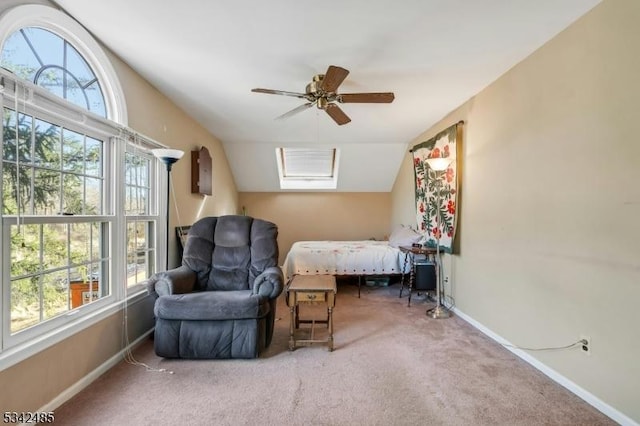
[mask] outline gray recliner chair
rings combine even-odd
[[[196,222],[189,231],[183,254],[182,266],[168,271],[155,274],[148,281],[147,288],[150,294],[156,298],[154,308],[156,323],[154,337],[155,352],[159,356],[169,358],[255,358],[270,344],[273,334],[276,309],[276,298],[282,293],[284,281],[282,272],[278,265],[277,226],[270,222],[246,216],[225,216],[204,218]]]

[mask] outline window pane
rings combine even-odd
[[[70,273],[70,280],[69,291],[71,295],[71,308],[76,308],[80,306],[85,305],[97,300],[101,297],[99,290],[99,276],[90,273],[90,270],[85,267],[81,268],[72,269]]]
[[[102,176],[102,141],[88,137],[86,137],[85,140],[86,145],[85,158],[85,169],[87,175],[98,176]]]
[[[154,243],[151,238],[153,230],[153,222],[139,221],[127,223],[127,285],[132,286],[140,283],[149,277],[154,270],[153,253],[151,249]]]
[[[11,282],[11,324],[10,328],[12,333],[25,329],[36,324],[40,321],[40,294],[38,281],[38,277],[30,277],[32,278],[19,279]]]
[[[136,209],[136,205],[138,190],[135,186],[131,186],[126,189],[125,204],[124,210],[125,214],[130,215],[134,215],[138,213]]]
[[[18,150],[21,162],[31,162],[31,147],[32,125],[32,117],[19,113],[18,116],[19,145]]]
[[[109,285],[108,268],[109,265],[107,260],[105,260],[100,262],[91,264],[91,276],[90,274],[91,279],[94,283],[94,287],[96,283],[97,284],[99,296],[103,297],[107,296],[111,294]]]
[[[105,117],[107,116],[105,102],[103,93],[99,83],[96,81],[85,89],[85,94],[89,101],[89,109],[98,115]]]
[[[42,224],[42,234],[43,248],[42,246],[43,270],[49,270],[55,268],[63,267],[68,265],[68,254],[67,243],[68,239],[67,234],[67,224]]]
[[[11,226],[10,231],[11,238],[10,251],[11,265],[10,274],[12,278],[22,277],[28,275],[37,273],[42,270],[40,252],[40,225],[31,225]]]
[[[138,181],[138,177],[140,164],[140,157],[128,152],[125,155],[125,183],[128,185],[137,185]]]
[[[133,165],[134,158],[132,154],[126,153],[125,156],[125,184],[127,185],[131,185],[135,184],[135,168]]]
[[[60,182],[61,174],[55,171],[44,169],[35,169],[34,182],[34,200],[33,214],[42,215],[55,215],[60,213],[61,209],[60,200],[61,196],[60,189]]]
[[[140,214],[144,214],[145,215],[150,213],[149,204],[149,192],[148,188],[140,188],[139,190],[140,208]]]
[[[64,99],[64,76],[65,72],[61,68],[46,66],[40,70],[40,73],[36,76],[37,80],[34,83],[46,89],[52,93]]]
[[[146,158],[141,158],[141,164],[139,176],[138,184],[143,187],[148,187],[149,185],[150,178],[149,177],[151,168],[150,165],[150,160]]]
[[[27,27],[22,30],[25,36],[36,50],[37,55],[40,57],[43,65],[56,65],[60,67],[64,65],[62,60],[63,58],[63,39],[57,35],[41,28],[31,27]]]
[[[3,143],[2,156],[3,160],[8,160],[15,161],[16,157],[15,132],[16,118],[15,111],[4,107],[3,112]]]
[[[83,108],[88,110],[89,108],[88,100],[85,96],[84,89],[80,85],[73,75],[68,72],[65,72],[65,79],[63,83],[64,85],[63,97],[73,103]]]
[[[60,127],[42,120],[36,119],[35,122],[35,143],[34,162],[38,165],[49,168],[56,169],[60,169],[60,153],[61,147],[60,136],[61,134]]]
[[[144,215],[149,214],[149,177],[151,166],[150,160],[146,157],[127,152],[125,162],[125,179],[127,187],[125,190],[125,214],[130,215]]]
[[[14,189],[15,171],[15,166],[5,163],[3,164],[2,179],[2,214],[9,215],[14,215],[17,211],[17,201]]]
[[[15,139],[16,129],[16,116],[15,111],[6,108],[4,109],[3,132],[3,159],[8,160],[15,161],[18,155],[21,163],[30,162],[32,157],[31,140],[32,118],[22,113],[19,114],[18,128],[19,140],[18,149],[16,152],[16,143]]]
[[[65,270],[42,275],[43,312],[43,320],[49,319],[66,312],[69,310],[69,293],[67,277],[67,271]]]
[[[91,260],[94,261],[102,259],[101,240],[101,223],[97,222],[93,222],[91,225]]]
[[[20,31],[16,31],[8,37],[4,44],[0,61],[0,65],[5,68],[10,70],[20,77],[24,79],[32,82],[37,71],[41,66],[32,50],[27,43],[24,37]]]
[[[125,193],[124,208],[125,214],[130,214],[133,196],[132,195],[132,189],[131,187],[127,187],[126,189],[125,187]]]
[[[63,214],[74,214],[76,215],[83,214],[84,200],[83,202],[84,182],[84,178],[74,174],[69,174],[65,173],[63,176]]]
[[[83,87],[95,79],[95,76],[87,63],[73,46],[68,43],[65,43],[66,55],[66,68],[68,72],[74,76]]]
[[[127,271],[130,267],[135,262],[136,240],[136,222],[127,222],[127,254],[128,264]]]
[[[90,263],[90,251],[91,247],[90,242],[91,237],[90,232],[90,224],[86,223],[70,223],[71,230],[70,235],[70,248],[71,264],[77,265]]]
[[[84,158],[84,135],[71,131],[67,129],[63,129],[63,140],[62,169],[66,171],[73,171],[77,173],[84,173],[84,166],[83,162]]]
[[[102,204],[101,200],[102,188],[102,180],[98,179],[90,178],[85,178],[86,186],[86,193],[84,207],[84,214],[98,215],[102,213]]]

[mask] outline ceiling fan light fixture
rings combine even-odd
[[[284,114],[280,115],[277,119],[287,118],[300,112],[315,104],[317,108],[326,111],[336,124],[341,125],[348,124],[351,120],[335,103],[391,103],[394,99],[394,94],[391,92],[377,93],[356,93],[340,95],[337,90],[349,73],[349,71],[338,66],[330,65],[325,74],[317,74],[312,77],[312,81],[305,87],[305,93],[290,92],[278,90],[257,88],[252,89],[253,92],[297,97],[307,100],[308,103],[295,108]]]

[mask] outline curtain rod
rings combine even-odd
[[[20,79],[14,75],[5,75],[5,69],[0,69],[0,98],[5,97],[9,100],[18,100],[23,108],[18,112],[43,114],[45,119],[58,119],[64,122],[77,124],[108,137],[123,137],[131,141],[138,139],[149,145],[166,148],[166,145],[126,125],[114,121],[106,117],[97,116],[89,111],[70,103],[62,106],[63,102],[57,96],[30,82]],[[60,112],[63,107],[69,110],[70,114]],[[25,92],[20,100],[19,87]],[[52,103],[55,108],[50,108]],[[4,102],[0,102],[1,107]]]
[[[455,125],[454,123],[455,126],[464,124],[464,120],[462,120],[458,121]],[[412,147],[409,151],[409,153],[412,153],[413,152],[413,148]],[[450,125],[449,127],[451,127]]]

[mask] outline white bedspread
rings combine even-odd
[[[363,240],[365,241],[302,241],[294,243],[286,257],[283,267],[283,272],[288,281],[294,274],[307,275],[323,274],[340,275],[373,275],[378,274],[382,275],[402,273],[402,269],[404,262],[404,255],[398,248],[392,247],[385,241]]]

